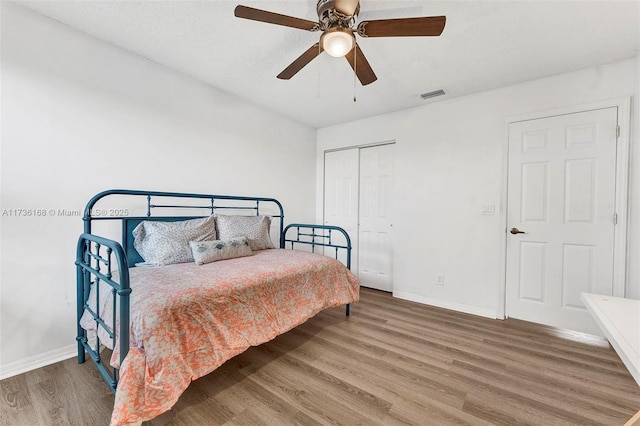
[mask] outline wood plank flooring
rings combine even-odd
[[[172,410],[144,425],[154,426],[173,425],[514,425],[622,425],[640,409],[640,389],[606,340],[516,320],[496,321],[395,299],[385,293],[363,289],[360,303],[352,306],[352,316],[346,319],[343,307],[324,311],[304,324],[266,344],[250,349],[207,376],[193,382]],[[1,381],[0,425],[108,425],[114,398],[89,360],[81,366],[72,359]]]

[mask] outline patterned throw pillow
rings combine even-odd
[[[252,251],[249,245],[247,238],[243,237],[241,238],[226,240],[200,241],[191,241],[190,244],[194,259],[196,264],[200,265],[221,260],[247,256],[251,255]]]
[[[218,238],[222,240],[226,240],[244,236],[247,237],[251,250],[259,250],[275,248],[270,237],[270,233],[271,217],[267,216],[232,216],[218,215],[216,218],[218,233]]]
[[[215,215],[204,218],[172,222],[152,221],[143,221],[133,230],[134,246],[145,261],[143,265],[165,265],[190,262],[194,261],[189,244],[190,241],[216,240],[217,236],[215,225]]]

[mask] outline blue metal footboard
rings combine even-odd
[[[290,244],[291,249],[295,249],[295,245],[299,244],[308,246],[312,252],[316,252],[316,247],[323,249],[332,249],[336,259],[339,259],[340,250],[343,250],[346,256],[346,267],[351,270],[351,240],[347,232],[342,228],[336,226],[307,224],[298,224],[294,223],[287,226],[283,232],[283,244],[280,248],[285,248],[286,244]],[[295,237],[287,238],[288,232],[295,230]],[[350,316],[350,304],[346,304],[346,315]]]
[[[96,328],[104,330],[111,340],[111,346],[115,347],[115,331],[117,327],[116,323],[118,316],[117,304],[119,300],[120,325],[119,329],[120,347],[120,364],[129,351],[129,296],[131,292],[129,284],[129,272],[127,266],[125,254],[120,244],[112,240],[89,234],[83,233],[78,240],[76,260],[77,276],[77,322],[78,362],[82,364],[85,360],[85,350],[96,365],[103,378],[115,393],[118,380],[118,370],[105,367],[102,363],[100,351],[101,341],[96,332],[95,342],[88,342],[87,332],[79,325],[85,308],[96,323]],[[110,288],[112,299],[112,322],[108,325],[100,316],[100,282],[107,284]],[[95,290],[95,307],[91,308],[88,300],[92,284]],[[113,277],[114,271],[118,278]]]
[[[84,233],[79,237],[76,255],[77,283],[77,327],[78,363],[85,363],[85,351],[90,357],[114,393],[119,379],[118,370],[109,366],[109,360],[102,360],[100,355],[101,341],[97,335],[90,339],[86,330],[79,325],[83,315],[86,311],[96,323],[96,328],[104,331],[113,348],[118,338],[120,363],[125,359],[129,349],[129,335],[130,319],[129,298],[131,291],[129,280],[129,268],[143,260],[134,247],[132,231],[142,220],[167,221],[178,221],[204,217],[218,213],[248,215],[268,215],[278,222],[277,229],[280,249],[288,245],[294,250],[296,245],[304,246],[315,252],[317,248],[324,251],[331,250],[336,259],[340,256],[346,257],[346,266],[350,269],[351,253],[351,241],[346,231],[339,227],[323,225],[293,224],[284,228],[284,213],[281,203],[272,198],[125,190],[116,189],[102,192],[96,195],[87,203],[84,213]],[[120,230],[120,242],[94,234],[94,226],[99,224],[113,233],[113,225]],[[108,325],[101,316],[102,296],[113,300],[108,308],[113,316]],[[109,295],[100,295],[100,282],[109,288]],[[95,300],[88,300],[92,287],[94,288]],[[350,314],[350,306],[346,304],[346,315]],[[121,204],[115,206],[109,202],[114,200]]]

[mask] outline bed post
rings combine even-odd
[[[85,301],[84,298],[84,271],[78,264],[76,259],[77,293],[77,338],[76,336],[77,344],[77,359],[79,364],[85,363],[85,352],[83,344],[83,341],[86,341],[86,331],[81,327],[80,322],[83,314]],[[78,244],[77,256],[82,256],[81,251],[81,244]]]
[[[80,326],[80,321],[84,312],[84,305],[88,297],[88,293],[90,285],[88,282],[88,275],[84,269],[80,267],[80,262],[84,260],[85,252],[85,241],[81,239],[78,243],[76,253],[76,295],[77,299],[76,303],[77,313],[77,358],[79,365],[86,361],[84,345],[87,341],[87,332]],[[89,203],[85,208],[83,216],[84,227],[84,233],[91,234],[91,205]]]
[[[350,237],[346,231],[342,231],[346,239],[347,250],[347,254],[346,265],[349,270],[351,270],[351,254],[352,246]],[[345,314],[346,316],[350,316],[350,304],[347,304],[345,308]]]
[[[282,204],[278,201],[276,200],[272,200],[275,202],[279,209],[280,213],[280,222],[279,224],[280,240],[279,242],[281,250],[285,248],[285,233],[286,233],[284,225],[284,212]]]

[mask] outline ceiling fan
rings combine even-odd
[[[298,18],[240,5],[235,8],[234,15],[237,17],[310,31],[322,31],[319,42],[312,46],[294,61],[277,76],[280,79],[290,79],[323,51],[334,57],[345,57],[355,72],[362,85],[367,85],[377,80],[376,75],[361,50],[355,39],[355,33],[362,37],[440,36],[445,26],[446,16],[421,17],[362,21],[356,26],[356,18],[360,10],[359,0],[319,0],[317,4],[318,22]]]

